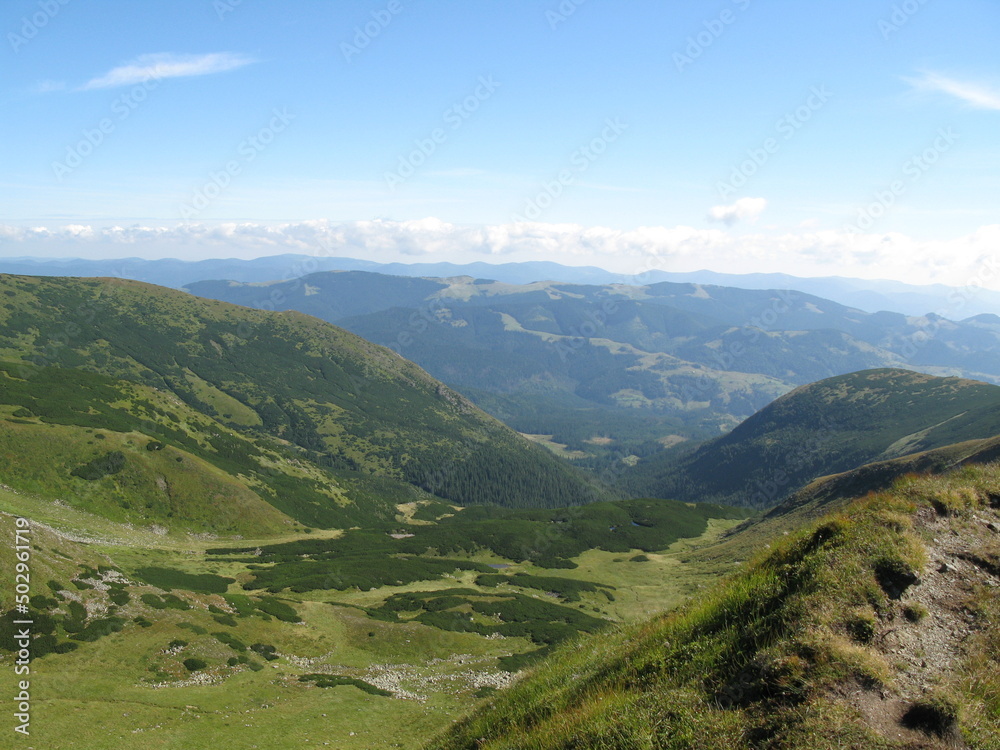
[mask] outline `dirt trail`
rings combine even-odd
[[[884,624],[873,643],[895,670],[893,685],[879,691],[855,686],[845,688],[841,697],[864,715],[870,726],[888,738],[903,742],[907,748],[968,748],[958,736],[933,737],[906,727],[904,718],[915,703],[949,681],[966,655],[968,643],[983,627],[970,605],[979,592],[992,590],[1000,597],[1000,568],[996,552],[1000,549],[1000,513],[995,509],[978,510],[963,518],[940,516],[930,507],[919,511],[915,518],[915,530],[927,538],[925,545],[928,561],[917,582],[907,588],[901,597],[895,616]]]

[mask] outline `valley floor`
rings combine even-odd
[[[326,746],[349,749],[418,748],[481,699],[516,679],[497,659],[538,648],[528,639],[443,630],[416,622],[389,622],[371,619],[362,608],[377,607],[393,594],[463,588],[487,593],[496,590],[477,586],[475,571],[459,571],[443,579],[368,590],[280,592],[268,598],[290,607],[300,622],[288,622],[252,609],[247,612],[240,584],[252,578],[245,564],[204,554],[221,541],[197,535],[174,536],[116,523],[62,504],[0,488],[0,526],[4,538],[13,538],[15,515],[32,519],[32,593],[48,615],[69,617],[74,602],[86,609],[86,622],[121,622],[92,641],[74,641],[76,650],[46,655],[32,662],[31,746],[56,750],[117,750],[123,747],[206,749]],[[632,621],[672,607],[710,582],[717,572],[711,565],[685,562],[692,550],[710,544],[738,520],[712,520],[701,538],[680,540],[661,553],[614,553],[592,550],[578,556],[576,570],[545,570],[485,554],[470,557],[509,573],[523,571],[614,586],[614,599],[584,592],[575,607],[611,621]],[[150,569],[235,581],[224,594],[164,589],[143,582],[133,572]],[[320,532],[238,542],[249,546],[304,539],[337,538],[338,532]],[[322,687],[324,675],[360,680],[359,684]],[[12,655],[0,650],[0,673],[12,676]],[[207,666],[189,672],[183,660],[201,659]],[[0,609],[10,609],[9,587],[5,586]],[[542,602],[553,598],[538,590],[530,596]],[[266,659],[260,644],[274,648]]]

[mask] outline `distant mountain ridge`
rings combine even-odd
[[[747,289],[790,289],[828,299],[869,312],[888,311],[917,316],[934,312],[950,319],[963,320],[979,314],[1000,314],[1000,292],[978,288],[957,288],[944,285],[913,285],[895,281],[834,277],[807,278],[777,273],[728,274],[707,270],[684,272],[653,270],[637,275],[621,274],[590,266],[570,266],[544,261],[504,263],[380,263],[353,258],[310,255],[285,254],[248,260],[216,259],[189,261],[174,259],[149,260],[138,258],[100,260],[35,258],[31,257],[0,259],[0,273],[36,275],[121,277],[178,288],[200,281],[223,279],[244,282],[259,282],[290,279],[321,271],[360,270],[400,276],[429,277],[469,276],[515,284],[526,284],[544,280],[575,284],[616,284],[645,285],[664,281],[729,286]]]
[[[985,315],[959,323],[932,315],[916,318],[888,312],[872,314],[804,293],[785,290],[749,290],[690,283],[662,282],[643,286],[570,284],[547,282],[517,285],[469,277],[417,278],[352,271],[314,273],[296,280],[263,283],[199,282],[187,288],[196,294],[252,307],[299,310],[336,323],[369,340],[395,349],[523,433],[550,436],[584,463],[610,469],[616,459],[644,458],[679,440],[712,437],[731,428],[793,387],[854,371],[884,367],[909,368],[941,376],[959,376],[991,382],[1000,382],[1000,320]]]

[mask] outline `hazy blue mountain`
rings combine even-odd
[[[251,307],[298,310],[334,322],[371,341],[393,348],[522,433],[537,435],[553,449],[597,471],[620,471],[621,461],[634,462],[683,441],[707,439],[731,428],[794,387],[846,373],[881,367],[898,367],[1000,382],[1000,319],[986,314],[959,323],[932,316],[915,318],[888,312],[873,314],[800,292],[740,289],[689,283],[660,282],[644,286],[571,284],[544,282],[520,285],[466,277],[421,279],[352,271],[316,273],[299,279],[273,283],[200,282],[187,287],[194,293]]]
[[[514,284],[525,284],[545,280],[566,283],[603,285],[610,284],[646,285],[664,281],[738,287],[745,289],[790,289],[828,299],[869,312],[889,311],[918,316],[933,312],[950,319],[958,320],[986,313],[1000,313],[1000,292],[981,289],[958,289],[942,285],[912,285],[894,281],[831,277],[803,278],[780,273],[729,274],[706,270],[691,272],[650,271],[640,275],[619,274],[595,267],[568,266],[546,261],[497,264],[478,262],[465,264],[445,263],[381,263],[353,258],[286,254],[249,260],[223,259],[184,261],[175,259],[147,260],[136,258],[105,260],[26,258],[0,259],[0,272],[31,275],[104,276],[127,278],[178,288],[203,280],[221,279],[245,282],[260,282],[295,278],[319,271],[362,270],[402,276],[425,277],[471,276]]]

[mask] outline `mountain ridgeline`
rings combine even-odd
[[[307,525],[331,526],[392,521],[397,503],[433,496],[463,505],[482,503],[519,507],[559,507],[608,498],[606,492],[585,476],[524,439],[397,354],[301,313],[270,313],[197,298],[185,293],[131,281],[0,276],[0,413],[5,441],[15,451],[31,445],[40,458],[7,466],[6,484],[34,491],[57,487],[86,504],[98,497],[118,497],[127,520],[163,515],[199,526],[190,479],[179,467],[198,472],[274,521],[276,512]],[[129,496],[144,498],[137,508]]]
[[[1000,433],[1000,386],[957,378],[940,378],[904,370],[886,368],[847,374],[800,387],[759,411],[726,435],[704,443],[693,450],[668,452],[640,463],[631,479],[633,492],[659,497],[716,502],[756,508],[769,508],[816,477],[847,471],[859,466],[966,441],[988,438]]]
[[[865,369],[897,367],[1000,383],[1000,317],[982,315],[955,322],[935,315],[910,317],[890,312],[869,313],[798,291],[740,289],[692,283],[611,284],[595,285],[543,282],[516,285],[468,277],[414,278],[355,271],[314,273],[298,279],[270,283],[200,282],[187,286],[194,294],[264,309],[294,309],[331,321],[369,340],[393,348],[522,433],[550,435],[583,465],[601,473],[627,457],[647,458],[680,439],[702,440],[730,430],[779,396],[808,383]]]
[[[569,266],[547,261],[514,262],[497,264],[478,262],[459,264],[444,262],[420,263],[383,263],[355,258],[320,255],[284,254],[245,260],[232,258],[189,261],[168,258],[149,260],[136,257],[100,260],[37,258],[28,257],[0,259],[0,273],[46,276],[116,277],[179,288],[208,279],[223,279],[241,282],[269,282],[279,279],[289,279],[323,271],[361,271],[398,276],[433,278],[468,276],[513,284],[529,284],[542,279],[557,279],[566,283],[585,285],[687,283],[755,290],[789,289],[869,312],[890,311],[919,317],[931,311],[952,311],[948,318],[992,315],[1000,306],[1000,293],[979,287],[974,291],[942,285],[917,286],[895,281],[836,277],[803,278],[781,273],[728,274],[710,271],[674,272],[651,269],[639,275],[615,273],[591,266]]]

